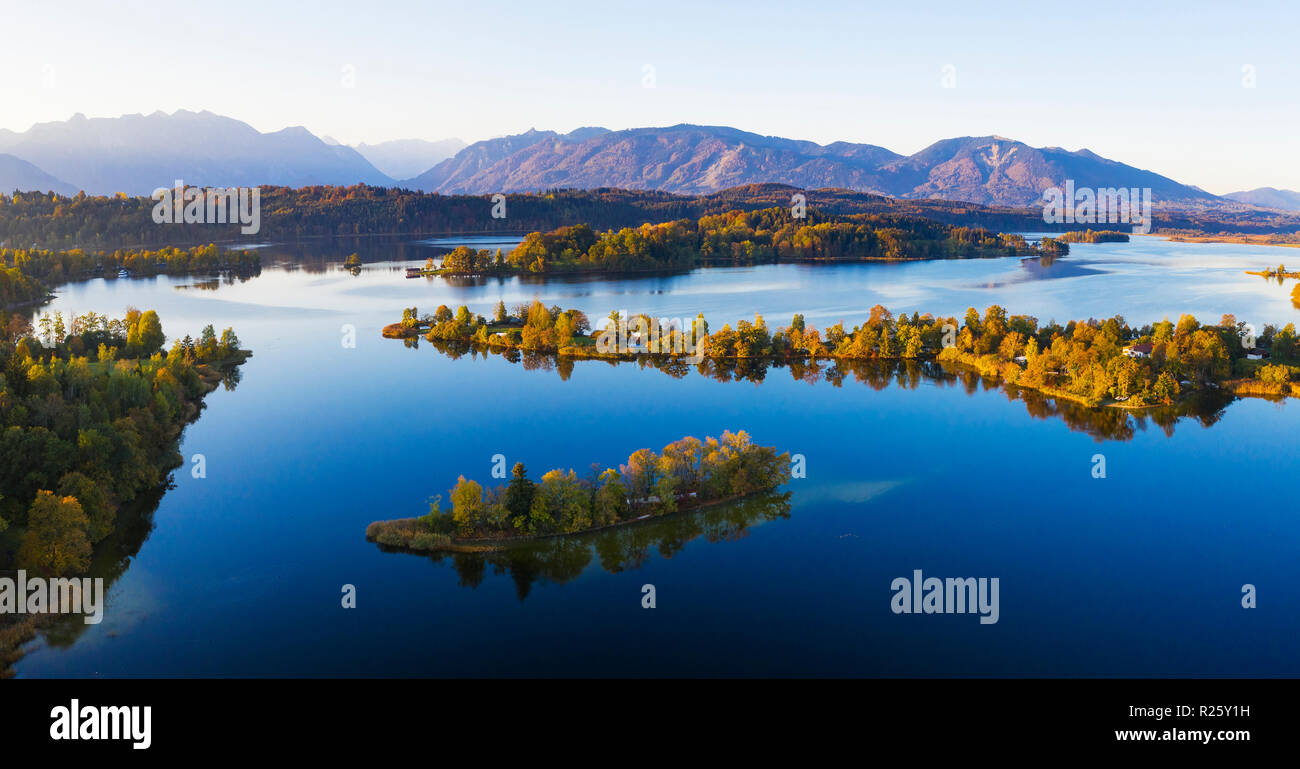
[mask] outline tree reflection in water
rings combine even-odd
[[[1073,431],[1086,433],[1100,442],[1108,440],[1127,441],[1153,424],[1171,437],[1179,420],[1190,419],[1207,428],[1218,422],[1234,396],[1224,390],[1197,390],[1172,405],[1137,410],[1091,406],[986,378],[973,371],[930,360],[887,360],[773,361],[757,359],[706,359],[696,364],[680,359],[629,356],[623,360],[582,359],[518,350],[494,350],[469,343],[440,341],[431,343],[437,351],[451,358],[497,354],[532,371],[554,371],[567,382],[576,365],[634,365],[644,369],[656,369],[674,378],[683,378],[695,373],[718,381],[759,383],[786,370],[794,381],[843,387],[848,380],[879,391],[891,386],[914,390],[923,383],[960,388],[970,395],[999,388],[1010,401],[1023,401],[1030,416],[1040,419],[1060,419]],[[408,347],[419,348],[418,337],[405,340]]]
[[[756,495],[737,501],[582,534],[563,535],[520,543],[497,552],[420,554],[436,562],[450,560],[462,587],[476,588],[484,579],[490,568],[493,575],[508,575],[513,579],[520,600],[526,598],[537,581],[560,584],[574,580],[595,561],[607,572],[614,573],[639,569],[650,560],[654,552],[666,559],[672,558],[694,539],[711,543],[736,540],[747,536],[750,529],[765,522],[790,517],[790,492]],[[380,545],[387,553],[399,550]]]

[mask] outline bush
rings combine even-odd
[[[1284,384],[1290,381],[1290,370],[1287,366],[1267,364],[1261,367],[1257,372],[1257,378],[1265,383]]]
[[[418,532],[411,539],[409,545],[412,549],[421,550],[437,550],[447,547],[451,542],[450,538],[446,535],[429,532]]]

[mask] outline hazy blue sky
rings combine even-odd
[[[0,0],[6,62],[0,78],[0,127],[23,131],[35,122],[184,108],[227,114],[267,131],[297,124],[351,144],[409,137],[480,139],[535,127],[566,131],[586,124],[620,128],[681,123],[721,124],[791,138],[868,142],[909,154],[942,137],[997,134],[1040,146],[1080,147],[1220,193],[1265,185],[1300,189],[1300,56],[1297,51],[1300,12],[1294,3],[1126,3],[749,2],[382,2],[43,3]],[[942,87],[947,66],[955,73],[955,88]]]

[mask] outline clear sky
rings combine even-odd
[[[522,2],[286,2],[38,2],[0,0],[5,65],[0,72],[0,127],[18,130],[80,112],[92,117],[183,108],[227,114],[265,131],[297,124],[348,143],[408,138],[476,140],[533,128],[567,131],[586,124],[620,128],[681,123],[720,124],[793,139],[868,142],[908,154],[944,137],[997,134],[1040,146],[1082,148],[1219,193],[1263,186],[1300,189],[1300,6],[1293,2],[844,2],[825,0]]]

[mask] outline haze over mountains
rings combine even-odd
[[[1223,197],[1243,203],[1260,207],[1291,211],[1300,211],[1300,192],[1288,190],[1282,190],[1270,187],[1263,187],[1252,190],[1229,193]]]
[[[9,154],[0,154],[0,191],[27,190],[53,191],[61,194],[70,195],[77,193],[77,188],[54,177],[28,162]]]
[[[157,188],[170,186],[177,178],[191,185],[218,186],[353,184],[390,185],[394,182],[352,148],[328,144],[300,126],[264,134],[240,121],[210,113],[180,110],[173,114],[128,115],[117,118],[88,118],[79,114],[66,121],[37,124],[26,132],[0,131],[0,153],[8,153],[89,194],[111,194],[119,191],[134,195],[147,195]]]
[[[460,139],[452,138],[438,141],[428,141],[420,139],[408,139],[369,144],[352,145],[354,149],[379,170],[390,177],[396,179],[410,178],[422,173],[442,161],[453,156],[466,147],[466,143]]]
[[[538,130],[476,142],[407,140],[350,147],[319,138],[301,126],[263,133],[238,120],[210,113],[184,111],[89,119],[79,114],[66,121],[38,124],[22,134],[0,129],[0,190],[29,189],[146,195],[179,179],[193,185],[234,186],[269,184],[298,187],[313,184],[399,186],[444,194],[536,191],[540,189],[618,187],[698,195],[750,183],[776,182],[809,189],[839,188],[909,199],[936,198],[997,205],[1032,206],[1041,204],[1043,190],[1073,180],[1078,187],[1149,187],[1158,204],[1300,207],[1300,195],[1265,188],[1222,198],[1155,173],[1098,156],[1090,151],[1038,148],[998,136],[947,138],[907,157],[875,145],[843,142],[825,145],[746,132],[734,128],[685,124],[614,131],[591,126],[565,134]]]

